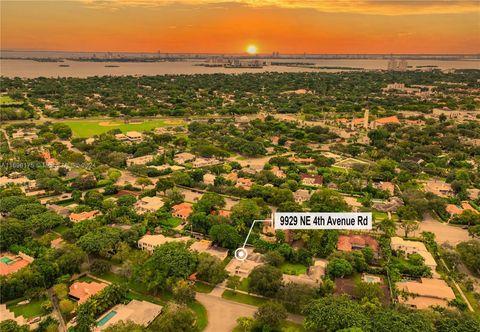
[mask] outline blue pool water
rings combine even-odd
[[[117,312],[113,310],[111,311],[101,319],[97,322],[97,326],[102,326],[106,324],[109,320],[117,314]]]

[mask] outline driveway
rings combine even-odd
[[[240,317],[245,316],[253,316],[257,309],[256,307],[229,301],[211,294],[197,293],[196,298],[199,302],[205,306],[208,316],[208,324],[204,332],[229,332],[233,330],[237,324],[236,320]]]
[[[429,214],[425,214],[422,222],[420,222],[420,226],[418,230],[411,234],[415,236],[420,236],[421,232],[426,231],[434,233],[436,238],[436,243],[442,244],[447,243],[451,245],[455,245],[461,242],[470,240],[468,233],[468,231],[459,227],[440,222],[436,220]],[[402,229],[398,229],[397,234],[404,236],[404,232]]]
[[[240,317],[244,316],[248,316],[252,317],[258,308],[254,306],[239,303],[227,300],[222,298],[221,295],[223,293],[224,289],[220,287],[216,287],[211,293],[196,293],[196,299],[206,308],[208,315],[208,324],[204,332],[231,332],[237,324],[236,320]],[[287,319],[298,324],[303,324],[303,316],[289,314]]]

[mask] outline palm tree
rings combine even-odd
[[[252,326],[254,322],[253,318],[249,317],[240,317],[237,319],[237,323],[242,327],[243,327],[245,332],[249,331]]]
[[[396,234],[397,226],[395,222],[390,218],[386,218],[388,219],[384,219],[376,224],[376,227],[386,235],[384,236],[390,237],[394,236]]]

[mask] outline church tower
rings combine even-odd
[[[364,127],[367,131],[369,127],[369,109],[367,109],[369,108],[365,109],[364,114]]]

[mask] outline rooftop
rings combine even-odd
[[[9,254],[10,253],[5,254],[0,257],[0,275],[3,276],[11,274],[16,272],[32,263],[34,259],[31,257],[21,252],[17,255]]]
[[[421,278],[421,282],[413,281],[397,282],[396,287],[400,290],[409,293],[414,294],[413,299],[411,298],[402,301],[415,307],[421,309],[427,308],[432,305],[441,305],[448,301],[455,299],[455,295],[453,291],[443,279],[437,279]]]
[[[162,310],[162,306],[149,302],[145,301],[131,300],[127,305],[121,304],[117,305],[111,310],[101,317],[100,321],[107,316],[112,316],[101,326],[97,323],[96,331],[101,331],[121,321],[128,322],[126,321],[131,321],[136,324],[146,327],[160,314]]]
[[[79,222],[81,221],[90,219],[96,216],[99,212],[100,211],[95,210],[93,211],[76,213],[72,213],[69,215],[69,219],[73,222]]]
[[[69,291],[69,295],[78,301],[79,304],[83,303],[89,299],[92,296],[98,293],[108,286],[106,283],[94,282],[77,282],[79,281],[73,283],[70,287]]]
[[[379,252],[379,245],[377,240],[372,237],[368,235],[341,235],[338,239],[337,246],[337,250],[349,252],[355,249],[359,248],[370,247],[375,252]]]

